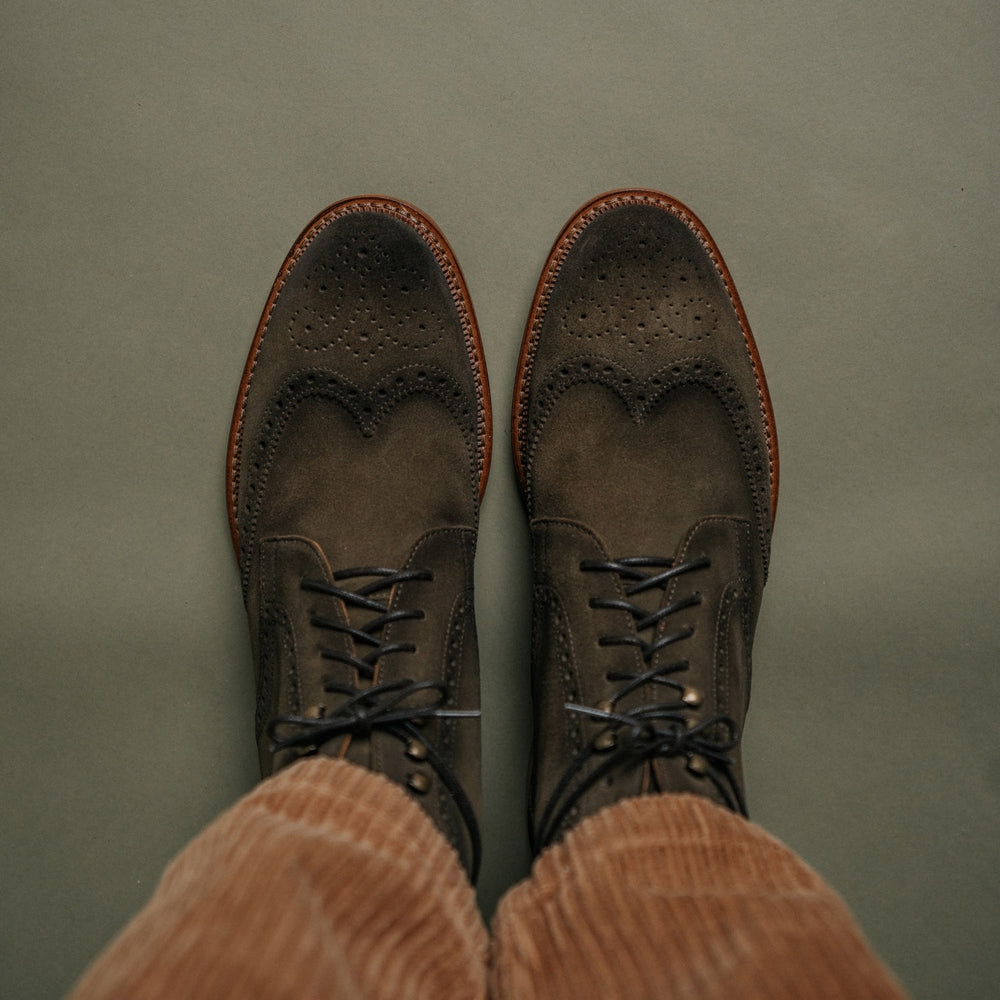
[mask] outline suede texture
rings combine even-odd
[[[487,472],[489,404],[478,333],[456,261],[432,223],[409,206],[383,199],[356,200],[334,206],[311,224],[290,253],[262,318],[237,404],[231,446],[231,512],[259,688],[256,728],[263,775],[299,759],[301,749],[272,750],[271,722],[282,717],[329,718],[341,711],[349,695],[330,689],[336,684],[360,690],[397,681],[438,682],[446,689],[442,708],[475,711],[479,706],[479,677],[473,598],[473,572],[480,491]],[[386,774],[419,800],[470,868],[474,848],[452,794],[431,765],[401,739],[377,728],[329,739],[316,749]],[[477,718],[421,719],[420,733],[453,773],[477,816],[481,808],[479,726]],[[378,578],[372,574],[344,580],[336,574],[359,567],[422,573],[371,595],[388,610],[354,607],[340,597],[302,584],[310,580],[354,591]],[[361,630],[379,616],[410,612],[377,630],[381,644],[406,647],[379,658],[371,679],[335,656],[362,657],[371,649],[346,631],[316,626],[317,619]],[[439,693],[428,689],[408,695],[404,706],[432,704]]]
[[[531,526],[535,583],[533,666],[536,732],[533,760],[532,820],[536,850],[586,816],[624,797],[655,791],[694,792],[736,809],[743,798],[738,740],[748,705],[752,640],[767,571],[777,476],[777,453],[768,393],[752,336],[722,258],[701,223],[682,205],[653,191],[615,192],[589,204],[569,223],[551,253],[526,330],[514,414],[514,442]],[[595,708],[611,703],[618,714],[667,705],[691,729],[722,716],[732,722],[709,727],[720,742],[737,737],[724,768],[689,751],[632,762],[625,758],[588,789],[577,793],[627,735],[621,724],[567,708],[567,703]],[[659,588],[628,598],[629,581],[616,572],[587,572],[582,565],[629,557],[672,557],[675,565],[698,563]],[[677,604],[678,608],[639,634],[634,613],[618,607],[593,607],[593,602],[630,602],[650,613]],[[574,803],[552,829],[552,796]],[[655,681],[630,684],[625,679],[677,664]],[[649,645],[680,632],[681,637],[648,655],[632,638]]]

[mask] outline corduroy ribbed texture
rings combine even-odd
[[[806,864],[759,827],[705,800],[689,795],[661,795],[627,799],[585,820],[536,860],[531,877],[508,892],[495,917],[491,989],[496,1000],[613,1000],[671,1000],[677,998],[747,1000],[899,998],[905,995],[869,948],[843,902]]]
[[[269,1000],[363,1000],[386,997],[413,1000],[484,998],[488,939],[471,889],[456,855],[421,808],[386,778],[340,760],[313,758],[290,767],[260,785],[195,839],[168,869],[150,902],[90,968],[71,995],[74,1000],[265,997]]]
[[[151,901],[82,977],[71,1000],[197,1000],[262,997],[272,1000],[461,1000],[486,997],[489,947],[471,888],[450,845],[419,806],[387,778],[342,761],[316,757],[290,767],[260,785],[192,842],[166,872]],[[840,898],[794,854],[755,825],[693,795],[660,795],[624,800],[585,820],[539,858],[529,879],[509,891],[495,917],[490,993],[494,1000],[716,1000],[901,998],[905,996],[869,948]]]

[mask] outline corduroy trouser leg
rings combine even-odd
[[[586,820],[537,860],[530,878],[507,893],[495,918],[493,954],[470,887],[453,851],[416,803],[387,779],[342,761],[313,757],[265,781],[197,837],[169,867],[152,899],[83,976],[72,998],[237,998],[356,1000],[459,1000],[492,996],[497,1000],[725,998],[845,998],[902,996],[897,985],[865,943],[848,910],[832,890],[793,854],[755,825],[695,797],[665,795],[626,800]]]

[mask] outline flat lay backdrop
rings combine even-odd
[[[151,892],[164,865],[196,831],[255,782],[252,665],[222,494],[230,413],[250,339],[274,274],[301,227],[326,204],[351,195],[379,193],[412,201],[439,223],[459,257],[477,309],[491,376],[497,437],[476,568],[484,702],[487,862],[479,893],[485,913],[528,866],[522,805],[528,738],[529,556],[506,432],[519,339],[538,273],[558,229],[585,199],[616,186],[652,186],[682,199],[705,221],[726,257],[753,326],[774,399],[783,471],[771,573],[759,629],[746,749],[751,815],[810,861],[846,898],[875,946],[917,998],[992,998],[1000,973],[1000,817],[998,547],[998,9],[994,2],[655,2],[169,2],[9,0],[0,16],[4,319],[0,339],[0,656],[4,765],[0,770],[0,996],[57,997]]]

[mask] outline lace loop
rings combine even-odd
[[[267,730],[273,753],[289,749],[312,755],[331,740],[348,737],[368,737],[377,732],[391,736],[406,745],[419,744],[424,750],[422,757],[435,772],[450,795],[467,830],[471,849],[470,879],[475,882],[481,862],[481,838],[473,807],[453,770],[419,728],[429,720],[479,718],[479,710],[447,709],[449,690],[443,681],[402,679],[362,687],[326,679],[323,692],[343,696],[343,700],[329,713],[316,718],[302,715],[281,716],[271,721]],[[398,609],[390,612],[387,604],[371,596],[410,580],[433,581],[433,573],[425,570],[398,571],[382,567],[362,567],[333,573],[334,583],[312,578],[302,578],[301,589],[330,596],[342,601],[349,616],[352,609],[372,612],[376,616],[360,626],[324,615],[310,614],[310,624],[348,636],[357,644],[373,647],[362,657],[323,647],[320,656],[352,667],[360,678],[374,682],[380,659],[391,654],[416,652],[413,643],[383,642],[382,634],[388,625],[405,620],[423,620],[424,611]],[[353,591],[337,584],[342,580],[375,576],[372,582]]]
[[[549,798],[533,836],[533,848],[537,853],[557,836],[563,824],[585,794],[606,777],[660,758],[683,758],[705,762],[702,773],[713,783],[723,801],[732,809],[746,815],[741,791],[734,777],[732,752],[739,745],[740,733],[736,721],[720,714],[696,722],[691,712],[699,697],[675,677],[689,668],[688,659],[676,659],[641,671],[607,670],[607,681],[620,684],[610,699],[597,708],[567,702],[564,708],[602,724],[605,738],[588,741],[575,756]],[[701,603],[701,594],[695,592],[652,611],[624,599],[591,598],[589,605],[592,609],[625,612],[632,617],[633,629],[629,634],[600,636],[601,647],[630,646],[638,649],[645,664],[651,664],[657,653],[692,636],[695,630],[687,625],[647,642],[639,633],[656,628],[670,616]],[[656,588],[664,591],[672,579],[710,567],[710,560],[705,555],[682,563],[663,557],[640,556],[609,560],[583,560],[579,567],[581,571],[611,573],[630,583],[624,590],[626,599]],[[615,708],[622,700],[647,685],[676,694],[676,699],[646,703],[624,711]],[[587,774],[586,769],[597,756],[604,758]]]
[[[447,687],[441,682],[425,681],[417,682],[405,679],[363,689],[330,682],[324,685],[324,691],[348,696],[332,715],[315,718],[304,716],[286,716],[277,718],[270,723],[268,730],[274,752],[287,749],[315,749],[332,739],[347,735],[366,736],[377,730],[391,732],[398,723],[410,723],[437,718],[477,718],[481,713],[470,710],[449,710],[442,707],[447,697]],[[433,702],[405,705],[406,700],[429,690],[435,691],[437,696]],[[407,740],[414,734],[407,733]],[[288,730],[283,736],[281,730]]]

